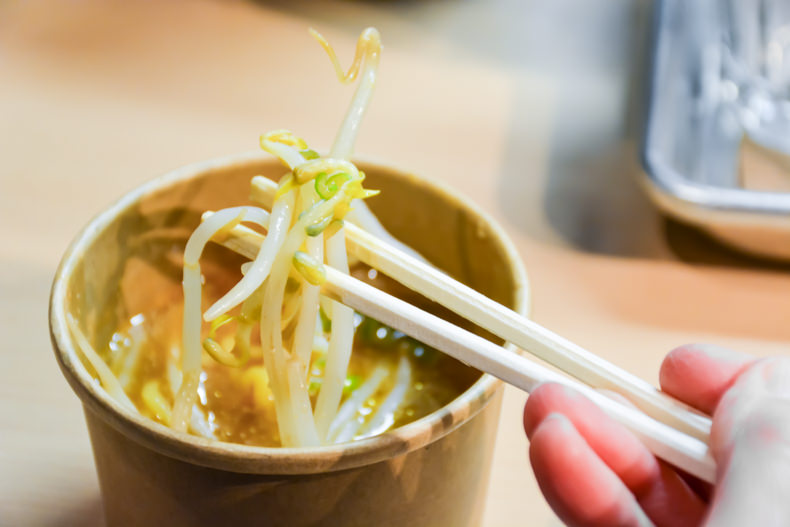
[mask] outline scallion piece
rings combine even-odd
[[[351,180],[351,175],[345,172],[341,172],[330,175],[325,172],[320,172],[315,179],[315,189],[319,196],[324,199],[331,199],[345,183]]]
[[[351,392],[355,391],[361,384],[362,380],[361,376],[357,375],[348,375],[344,382],[344,394],[346,395]]]
[[[308,149],[301,150],[300,153],[304,158],[306,160],[311,160],[320,158],[320,155],[318,153],[311,149],[307,148]]]

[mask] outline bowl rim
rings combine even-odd
[[[456,429],[476,415],[502,386],[502,382],[488,374],[484,374],[471,386],[452,401],[438,410],[406,425],[376,436],[343,444],[304,448],[250,446],[208,439],[176,431],[125,408],[113,399],[88,372],[79,358],[66,324],[66,297],[69,279],[81,257],[115,217],[152,193],[213,171],[240,168],[246,165],[277,161],[267,154],[255,151],[224,156],[189,164],[168,172],[133,189],[92,218],[76,236],[66,250],[54,277],[49,304],[49,329],[54,352],[61,370],[72,388],[85,406],[121,434],[162,454],[190,463],[217,469],[243,473],[288,475],[324,473],[364,466],[401,455],[432,443]],[[530,290],[526,271],[517,250],[502,228],[488,215],[448,185],[420,176],[391,164],[367,157],[355,157],[353,161],[371,170],[380,169],[412,183],[420,184],[442,195],[460,209],[481,220],[488,228],[503,252],[515,285],[514,310],[523,315],[528,316],[530,301]],[[512,352],[517,350],[511,344],[505,344]]]

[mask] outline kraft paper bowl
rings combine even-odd
[[[177,432],[123,408],[106,393],[83,365],[65,320],[71,313],[96,349],[104,349],[118,324],[147,306],[179,300],[181,273],[178,263],[186,239],[199,222],[202,211],[248,203],[250,178],[260,174],[277,179],[285,172],[278,161],[259,153],[237,155],[186,166],[138,187],[93,219],[70,245],[57,271],[50,300],[50,328],[55,354],[63,374],[84,405],[108,526],[169,525],[288,525],[476,525],[481,519],[501,401],[501,382],[482,374],[467,391],[442,409],[408,425],[376,437],[340,445],[304,449],[252,447],[209,440]],[[525,315],[528,307],[528,290],[525,272],[514,248],[499,228],[470,202],[448,189],[387,165],[361,161],[357,165],[368,175],[366,186],[383,192],[369,204],[387,228],[440,268],[497,301]],[[206,257],[221,259],[224,249],[218,248]]]

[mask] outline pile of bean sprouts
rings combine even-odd
[[[347,374],[356,326],[361,319],[351,308],[322,296],[319,288],[325,277],[324,264],[348,274],[349,268],[343,222],[350,221],[406,251],[416,254],[386,231],[361,200],[379,193],[361,187],[365,176],[349,159],[375,85],[381,48],[378,30],[368,27],[359,37],[352,66],[344,73],[333,49],[321,35],[310,29],[312,36],[324,47],[342,83],[360,81],[328,156],[322,157],[290,131],[278,130],[261,136],[261,147],[281,160],[289,170],[280,180],[271,212],[255,206],[230,207],[208,215],[187,241],[183,259],[183,329],[181,350],[172,350],[167,372],[168,385],[175,398],[172,409],[154,380],[142,387],[141,398],[149,412],[176,430],[216,439],[213,428],[197,401],[201,382],[203,351],[226,367],[244,368],[258,348],[253,345],[253,332],[258,331],[264,370],[249,368],[273,395],[280,441],[283,446],[319,446],[382,433],[392,426],[394,413],[404,401],[412,376],[410,361],[403,355],[395,368],[383,362],[349,392]],[[242,278],[203,313],[200,258],[207,244],[241,223],[252,223],[266,230],[266,236],[254,260],[242,265]],[[134,318],[121,358],[108,365],[92,347],[72,316],[66,319],[80,351],[110,395],[130,411],[139,411],[127,395],[133,363],[137,360],[142,339],[142,313]],[[387,379],[393,379],[392,388],[366,420],[357,418],[363,406]],[[231,349],[226,349],[216,332],[226,324],[236,324]],[[316,396],[313,376],[319,363],[323,366]],[[210,324],[207,338],[203,338],[203,323]]]
[[[263,135],[261,148],[279,158],[290,170],[281,180],[271,212],[248,206],[223,209],[208,217],[189,238],[184,255],[184,302],[182,368],[183,380],[176,396],[172,416],[172,427],[185,432],[191,422],[201,371],[201,357],[204,350],[221,363],[235,367],[249,360],[251,333],[258,328],[264,365],[274,403],[282,446],[312,446],[348,440],[362,433],[378,433],[391,418],[387,418],[403,400],[410,378],[409,360],[402,358],[395,374],[395,386],[364,426],[355,418],[357,411],[391,373],[382,365],[340,405],[355,333],[353,309],[320,296],[325,263],[342,272],[349,273],[343,222],[355,204],[356,221],[382,235],[382,228],[360,200],[378,193],[362,188],[363,174],[348,160],[375,84],[381,46],[378,32],[370,27],[360,35],[353,64],[344,74],[333,50],[319,34],[311,32],[327,51],[341,81],[350,83],[359,75],[359,84],[328,157],[321,157],[302,140],[284,129]],[[203,313],[201,321],[201,275],[199,259],[206,244],[216,235],[243,221],[265,228],[268,233],[255,259],[243,268],[243,278]],[[210,337],[201,341],[202,320],[212,324],[212,329],[232,321],[237,324],[234,348],[228,351]],[[308,389],[311,363],[323,337],[327,343],[322,380],[313,409]],[[297,291],[285,291],[289,277],[296,278]],[[228,317],[229,310],[241,305],[240,315]],[[331,328],[326,332],[321,317],[331,320]]]

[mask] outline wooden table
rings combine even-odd
[[[3,363],[0,369],[0,525],[102,525],[100,499],[80,406],[57,369],[49,345],[46,318],[49,287],[59,258],[72,236],[94,214],[124,192],[169,169],[195,160],[256,148],[260,132],[287,126],[319,147],[328,146],[351,93],[337,84],[323,51],[307,36],[306,27],[315,25],[336,47],[347,64],[358,32],[367,24],[379,27],[385,42],[380,84],[356,149],[453,185],[495,217],[513,237],[531,275],[535,320],[653,382],[663,354],[687,341],[709,341],[760,354],[786,352],[790,337],[790,267],[738,256],[691,229],[661,218],[637,185],[636,146],[649,10],[646,2],[613,0],[518,1],[276,1],[272,2],[210,1],[125,2],[90,0],[71,2],[6,0],[0,6],[0,320]],[[502,416],[485,519],[485,525],[557,525],[530,474],[520,414],[525,395],[508,389]]]

